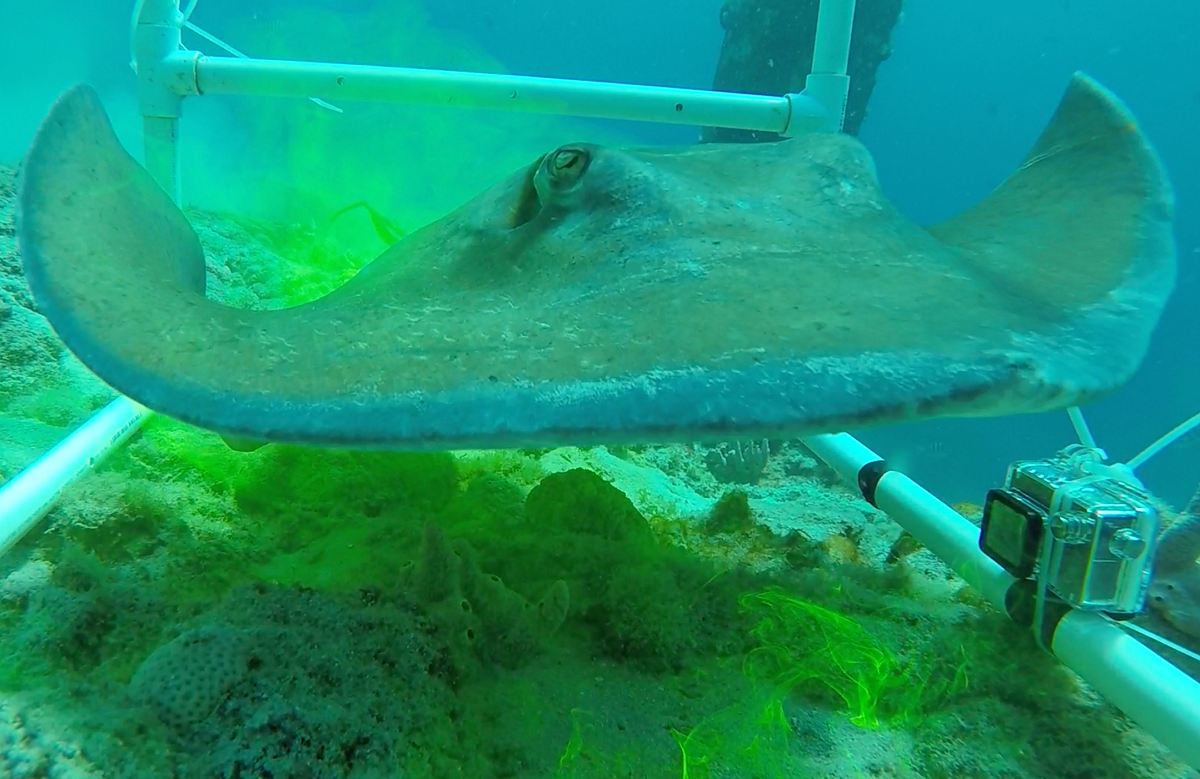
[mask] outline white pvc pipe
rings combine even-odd
[[[979,528],[902,473],[889,470],[880,480],[875,491],[875,504],[891,516],[920,543],[943,561],[998,610],[1005,610],[1005,596],[1015,579],[1000,566],[981,552],[978,545]],[[862,466],[883,459],[852,436],[842,433],[834,435],[819,435],[804,439],[804,443],[849,482],[856,483]]]
[[[1082,445],[1091,449],[1098,449],[1097,443],[1083,414],[1082,410],[1077,406],[1072,406],[1067,409],[1067,414],[1078,439]]]
[[[179,118],[144,116],[143,121],[144,166],[159,185],[178,204],[182,202],[181,179],[179,175],[179,166],[180,156],[178,140]]]
[[[1200,684],[1130,635],[1098,614],[1074,610],[1060,621],[1053,636],[1052,649],[1056,657],[1086,680],[1097,692],[1145,729],[1184,762],[1194,768],[1200,768]]]
[[[1073,610],[1057,624],[1050,646],[1055,656],[1188,765],[1200,769],[1200,684],[1107,619],[1095,613]],[[988,601],[1004,610],[1004,593],[1015,580],[978,549],[978,529],[903,474],[888,471],[875,483],[875,503],[983,594]],[[803,442],[850,483],[857,484],[862,467],[882,458],[848,434],[811,436]]]
[[[884,475],[877,486],[876,501],[879,508],[891,516],[919,542],[936,555],[995,607],[1004,610],[1007,593],[1015,580],[1011,575],[979,549],[979,528],[904,474],[892,470]]]
[[[850,86],[850,79],[847,72],[856,0],[821,0],[819,7],[812,70],[806,78],[803,95],[814,100],[824,107],[826,119],[816,128],[828,132],[842,132]],[[790,131],[786,134],[796,134]]]
[[[819,7],[813,58],[812,73],[846,75],[850,48],[852,40],[852,30],[856,4],[855,0],[821,0]]]
[[[181,47],[180,15],[177,0],[140,0],[136,7],[131,39],[131,53],[136,74],[139,110],[143,118],[144,167],[177,204],[181,202],[178,137],[182,98],[175,90],[169,74],[163,72],[162,63],[176,55]]]
[[[40,458],[0,487],[0,555],[4,554],[32,529],[49,510],[65,488],[101,461],[132,434],[151,413],[127,398],[119,397],[95,415]]]
[[[172,57],[161,64],[178,94],[229,94],[266,96],[315,97],[333,101],[364,100],[524,111],[658,123],[715,126],[781,133],[790,126],[794,129],[820,125],[827,113],[816,100],[802,96],[765,96],[687,89],[510,75],[357,65],[201,56],[197,58]]]
[[[1148,446],[1142,451],[1129,460],[1126,464],[1128,468],[1135,469],[1139,467],[1162,450],[1195,429],[1200,428],[1200,413],[1199,412],[1178,425]]]

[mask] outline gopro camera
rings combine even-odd
[[[1105,612],[1116,618],[1127,618],[1142,612],[1150,579],[1160,517],[1146,492],[1126,467],[1103,464],[1103,453],[1077,444],[1046,460],[1017,461],[1009,467],[1003,488],[990,490],[986,498],[980,536],[980,549],[1018,579],[1036,579],[1072,608]]]

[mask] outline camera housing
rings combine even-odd
[[[1126,469],[1103,464],[1103,453],[1077,445],[1064,450],[1051,459],[1018,461],[1009,467],[1003,488],[990,490],[986,498],[980,536],[980,549],[1017,579],[1037,578],[1048,590],[1073,608],[1105,612],[1116,618],[1128,618],[1143,611],[1161,519],[1148,494]]]

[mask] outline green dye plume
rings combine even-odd
[[[224,149],[247,192],[230,192],[231,201],[246,202],[260,216],[292,222],[319,223],[347,203],[367,202],[411,231],[456,208],[499,179],[529,163],[550,148],[572,141],[623,142],[600,134],[583,122],[552,116],[445,106],[421,106],[330,100],[341,114],[301,98],[256,98],[233,101],[234,121],[246,136],[236,149]],[[272,17],[232,19],[221,31],[231,42],[254,57],[500,73],[506,69],[468,37],[431,26],[420,3],[409,0],[379,0],[363,11],[344,11],[293,4]]]

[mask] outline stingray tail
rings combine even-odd
[[[1175,280],[1176,252],[1172,228],[1174,197],[1162,164],[1127,108],[1113,94],[1084,74],[1074,75],[1051,121],[1017,171],[980,203],[955,218],[929,229],[943,243],[960,251],[969,266],[1011,294],[1013,302],[1057,328],[1057,335],[1030,347],[1053,351],[1064,373],[1071,373],[1085,401],[1089,383],[1106,387],[1118,386],[1140,363]],[[1088,378],[1102,361],[1106,375]]]

